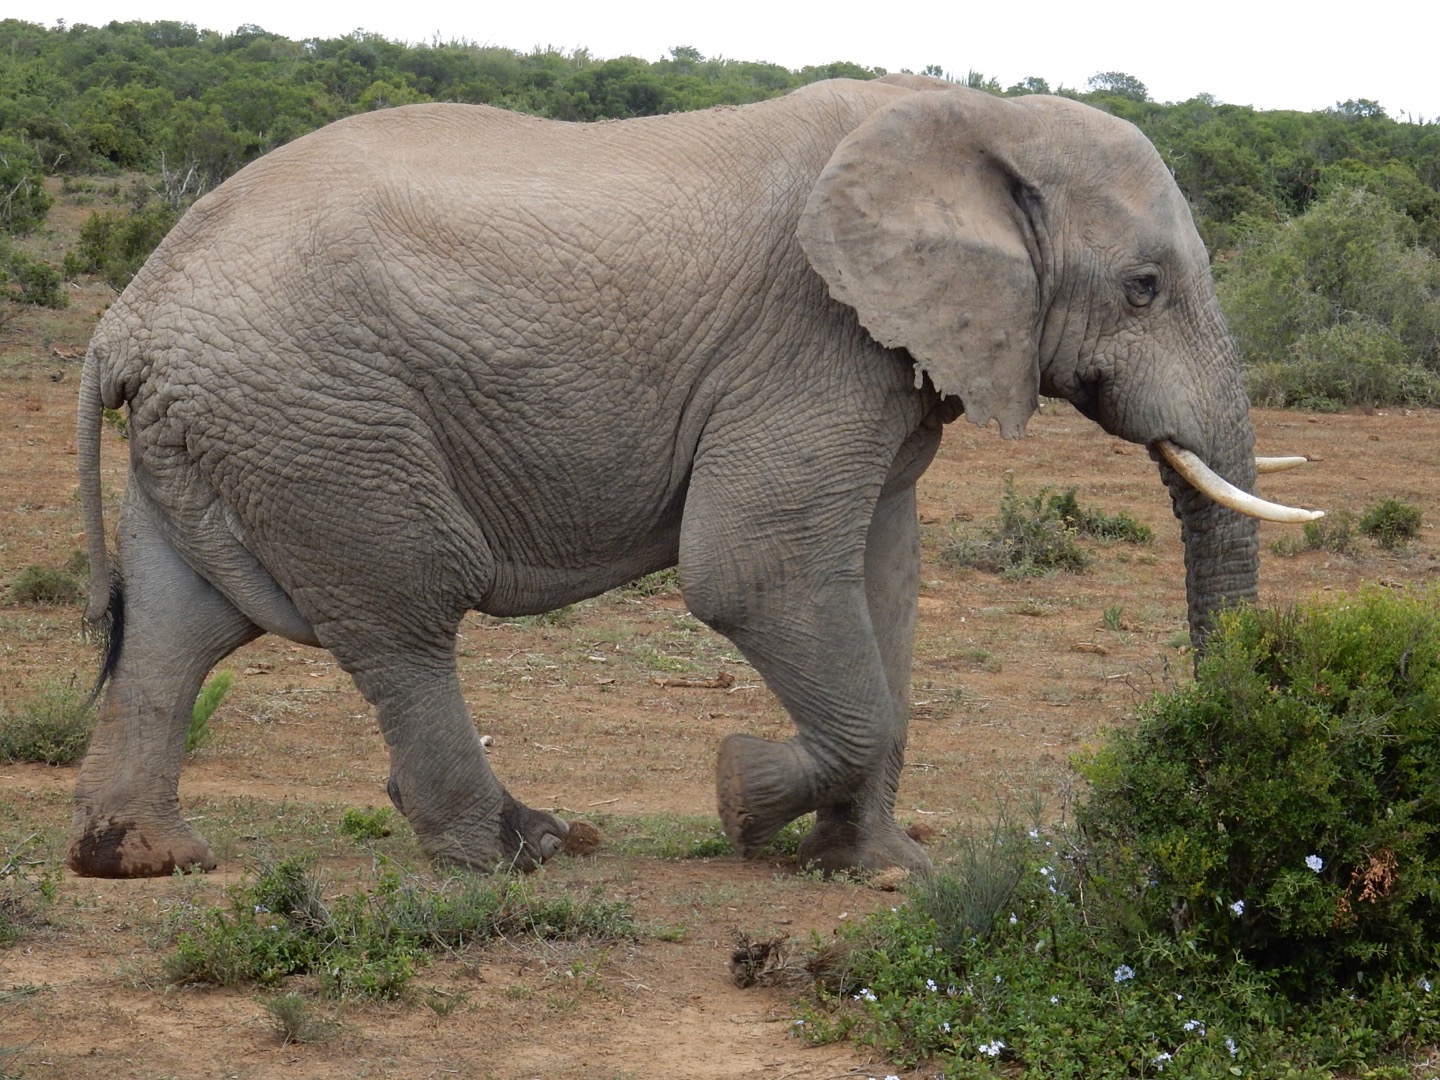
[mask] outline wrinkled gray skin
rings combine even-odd
[[[1018,438],[1041,393],[1066,398],[1113,435],[1142,444],[1169,437],[1240,487],[1253,489],[1252,434],[1237,366],[1186,205],[1152,146],[1131,126],[1067,99],[997,97],[906,80],[820,83],[764,104],[624,122],[573,126],[470,105],[420,105],[349,118],[271,153],[198,202],[100,323],[87,359],[79,408],[80,465],[92,564],[105,571],[97,460],[101,405],[129,407],[131,472],[118,524],[124,630],[98,728],[78,781],[70,864],[81,875],[154,875],[215,859],[181,815],[176,792],[188,714],[206,672],[263,631],[329,650],[375,708],[391,757],[390,795],[435,858],[481,867],[530,866],[562,848],[566,824],[516,802],[492,774],[461,695],[454,662],[457,624],[470,609],[506,616],[549,611],[678,562],[689,610],[737,645],[792,714],[797,734],[783,743],[736,735],[721,744],[716,785],[725,830],[748,853],[805,811],[819,815],[800,856],[826,869],[928,864],[892,815],[906,733],[919,558],[913,487],[956,414]],[[1185,541],[1191,633],[1200,641],[1218,607],[1256,593],[1255,525],[1209,503],[1162,465]]]

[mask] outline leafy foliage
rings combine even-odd
[[[158,201],[150,201],[131,211],[93,213],[81,228],[77,247],[65,256],[65,275],[72,277],[84,273],[98,274],[116,290],[123,290],[178,218],[178,211],[168,204]]]
[[[34,565],[23,568],[12,583],[8,595],[9,602],[17,604],[46,605],[66,605],[78,603],[84,598],[84,589],[78,577],[68,571]]]
[[[39,156],[29,144],[8,134],[0,134],[0,233],[22,235],[41,225],[53,201],[43,185],[43,171]]]
[[[1440,256],[1420,243],[1416,222],[1381,196],[1363,188],[1338,187],[1299,217],[1279,227],[1256,230],[1219,277],[1218,290],[1229,322],[1253,370],[1250,381],[1252,399],[1263,405],[1332,408],[1363,403],[1440,403]]]
[[[1298,997],[1440,970],[1440,624],[1434,615],[1440,592],[1398,596],[1378,588],[1322,606],[1283,612],[1240,610],[1226,614],[1191,688],[1153,700],[1135,729],[1121,732],[1086,769],[1095,791],[1080,816],[1107,893],[1140,932],[1165,937],[1209,955],[1237,955]]]

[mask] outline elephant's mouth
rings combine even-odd
[[[1315,520],[1324,516],[1324,512],[1285,506],[1265,500],[1241,490],[1219,476],[1197,456],[1166,439],[1156,440],[1153,446],[1185,480],[1216,503],[1248,516],[1278,523],[1301,523]],[[1263,473],[1277,471],[1303,463],[1305,458],[1257,458],[1257,471]]]

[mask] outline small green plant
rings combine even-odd
[[[290,859],[262,865],[248,884],[232,888],[228,910],[212,910],[195,924],[181,930],[165,965],[168,977],[179,983],[274,986],[291,974],[317,975],[322,994],[336,998],[394,998],[403,994],[430,953],[500,937],[624,939],[637,937],[637,928],[626,904],[599,900],[539,895],[526,883],[510,877],[461,876],[433,885],[386,864],[367,890],[330,899],[309,860]]]
[[[1077,489],[1073,487],[1058,494],[1050,494],[1045,502],[1046,513],[1056,515],[1067,525],[1080,534],[1100,539],[1120,541],[1133,544],[1149,544],[1153,538],[1153,531],[1125,511],[1111,515],[1093,508],[1079,506],[1077,499]]]
[[[223,701],[234,681],[234,672],[227,669],[218,673],[207,682],[201,690],[193,707],[186,737],[185,749],[187,753],[196,751],[209,743],[214,735],[208,723]]]
[[[1354,514],[1347,510],[1341,509],[1328,514],[1325,518],[1303,523],[1299,537],[1289,531],[1271,544],[1271,551],[1283,557],[1291,557],[1306,551],[1325,551],[1340,555],[1350,555],[1355,552],[1356,538],[1356,519]]]
[[[58,893],[61,874],[58,866],[49,865],[39,851],[39,835],[32,834],[17,841],[8,840],[0,841],[0,947],[11,945],[29,927],[41,922],[45,911],[54,901]]]
[[[291,992],[270,999],[263,1004],[284,1044],[304,1044],[328,1041],[336,1035],[339,1025],[332,1019],[317,1016],[313,1003],[302,994]]]
[[[1418,535],[1422,524],[1422,514],[1420,508],[1412,503],[1392,497],[1387,497],[1367,508],[1360,518],[1359,531],[1375,540],[1386,550],[1394,550],[1405,546]]]
[[[78,603],[84,598],[84,588],[78,577],[66,571],[31,565],[23,569],[12,582],[8,598],[10,603],[34,605],[68,605]]]
[[[672,567],[667,569],[648,574],[622,587],[621,591],[628,595],[638,597],[649,597],[679,593],[680,581],[678,568]]]
[[[343,812],[340,824],[340,832],[358,841],[378,840],[391,835],[393,831],[390,824],[393,812],[389,807],[365,809],[351,807]]]
[[[0,761],[38,763],[57,766],[73,764],[82,757],[89,743],[95,722],[94,713],[87,696],[78,691],[73,681],[49,683],[13,710],[7,709],[0,715]]]
[[[1123,614],[1123,606],[1118,604],[1107,607],[1103,613],[1102,620],[1105,629],[1115,632],[1119,632],[1125,629]]]
[[[999,515],[973,532],[952,541],[942,553],[942,558],[954,564],[1015,577],[1040,576],[1059,570],[1078,572],[1089,566],[1092,557],[1076,542],[1077,530],[1065,521],[1061,513],[1048,498],[1050,490],[1042,489],[1037,495],[1026,497],[1016,491],[1012,474],[1006,474]]]

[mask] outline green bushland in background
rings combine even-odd
[[[47,27],[7,18],[0,28],[0,190],[14,192],[0,208],[0,233],[22,234],[40,227],[49,204],[41,173],[66,177],[77,195],[89,174],[138,170],[146,175],[132,209],[98,214],[65,264],[65,275],[96,274],[120,289],[183,208],[257,156],[345,115],[414,102],[449,101],[487,104],[568,121],[643,116],[764,100],[825,77],[873,78],[884,70],[848,61],[793,70],[769,63],[708,58],[694,46],[678,45],[656,60],[541,49],[525,52],[458,41],[408,45],[363,32],[294,42],[250,24],[226,34],[175,20]],[[1215,264],[1223,306],[1241,344],[1256,404],[1331,409],[1359,404],[1440,404],[1440,123],[1391,118],[1380,103],[1359,97],[1316,112],[1268,111],[1221,103],[1203,92],[1184,102],[1155,103],[1141,79],[1124,72],[1099,72],[1082,88],[1054,86],[1034,74],[1008,87],[973,70],[957,81],[994,94],[1059,93],[1134,122],[1154,142],[1188,200]],[[42,304],[63,302],[54,269],[20,249],[0,263],[12,299]],[[923,73],[949,77],[933,64]]]

